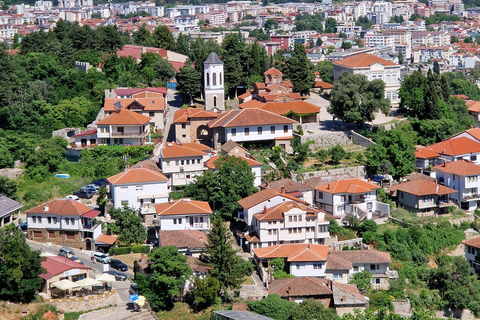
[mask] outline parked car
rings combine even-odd
[[[71,199],[76,201],[80,201],[79,197],[75,195],[70,195],[66,196],[66,199]]]
[[[24,231],[28,230],[28,223],[26,222],[24,222],[20,224],[20,227],[22,231]]]
[[[74,191],[73,195],[78,196],[80,198],[91,199],[93,196],[93,194],[89,192],[88,192],[85,190],[80,190],[75,192]]]
[[[120,271],[126,271],[128,270],[128,266],[126,264],[119,260],[113,259],[111,259],[110,265],[111,267],[116,269]]]
[[[99,252],[94,252],[93,254],[92,252],[91,259],[93,261],[99,262],[105,264],[106,264],[110,263],[111,259],[111,258],[104,254]]]
[[[119,273],[115,271],[109,271],[105,272],[105,273],[115,276],[115,280],[118,281],[125,281],[127,279],[127,275],[122,273]]]
[[[82,186],[80,189],[80,191],[85,191],[92,194],[98,194],[98,190],[95,188],[94,187]]]
[[[99,188],[100,187],[94,184],[89,184],[85,187],[90,188],[92,188],[98,191]]]
[[[83,264],[79,258],[75,254],[73,250],[67,247],[60,247],[58,255],[64,257],[65,257],[69,259],[78,263],[82,263]]]
[[[133,295],[138,294],[138,285],[135,283],[131,283],[129,290],[129,293]]]
[[[94,184],[98,186],[107,186],[108,184],[108,180],[104,178],[99,178],[101,179],[98,179],[92,182],[92,184]]]

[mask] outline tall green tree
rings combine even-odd
[[[195,288],[193,292],[194,298],[195,303],[197,303],[201,309],[211,306],[215,301],[218,296],[220,290],[220,286],[219,281],[215,278],[209,274],[204,278],[202,279],[198,277],[195,277],[194,282]]]
[[[286,76],[292,81],[293,87],[293,92],[298,92],[303,95],[309,94],[309,92],[313,85],[315,80],[315,77],[313,71],[313,66],[306,56],[306,52],[304,46],[301,44],[295,44],[294,50],[291,52],[291,56],[286,62],[286,69],[287,73]]]
[[[187,257],[179,253],[175,246],[164,246],[159,249],[155,247],[149,255],[148,263],[152,273],[148,276],[137,274],[135,279],[139,287],[139,292],[146,297],[152,309],[156,311],[163,310],[167,310],[173,307],[174,298],[180,296],[180,289],[192,272],[186,261]]]
[[[388,114],[390,107],[390,101],[384,98],[385,83],[381,80],[368,81],[363,75],[351,74],[347,72],[343,72],[340,77],[331,93],[331,104],[327,111],[347,123],[354,123],[360,128],[365,122],[373,121],[374,117],[374,113],[378,111]]]
[[[175,51],[181,54],[188,55],[190,52],[189,43],[186,36],[181,32],[180,32],[177,38],[175,47]]]
[[[292,314],[292,312],[297,306],[296,302],[281,299],[279,295],[275,294],[271,294],[267,296],[267,297],[257,301],[251,301],[247,303],[248,309],[253,312],[272,318],[278,320],[289,320]]]
[[[117,235],[117,244],[121,246],[129,246],[133,244],[142,244],[145,242],[147,234],[145,227],[143,225],[143,220],[138,212],[131,208],[126,206],[121,209],[110,209],[109,213],[115,222],[107,225],[108,231]]]
[[[316,69],[320,74],[320,78],[324,81],[329,83],[333,83],[334,76],[333,63],[329,60],[323,60],[325,61],[318,62],[316,65]]]
[[[312,299],[305,299],[301,304],[296,306],[292,311],[291,320],[333,320],[338,319],[336,312],[334,308],[325,308],[324,303],[320,301]]]
[[[233,240],[230,232],[222,220],[218,218],[212,219],[211,229],[207,236],[208,246],[200,256],[200,260],[202,261],[212,268],[210,274],[219,281],[221,291],[228,297],[229,295],[228,290],[239,289],[244,277],[251,274],[253,271],[253,266],[250,261],[245,261],[242,257],[238,256],[236,251],[232,246]]]
[[[174,38],[172,34],[166,25],[160,25],[155,28],[153,34],[154,47],[165,49],[168,50],[174,50],[175,48],[175,42]]]
[[[138,45],[151,47],[154,46],[154,39],[151,32],[147,29],[145,24],[141,24],[143,25],[133,34],[133,42]]]
[[[186,60],[185,66],[180,68],[180,72],[176,75],[177,85],[177,89],[184,97],[188,97],[192,106],[193,104],[193,97],[201,92],[202,86],[201,88],[201,83],[202,74],[192,67],[189,59]]]
[[[223,59],[224,65],[224,69],[225,87],[227,94],[233,89],[235,93],[235,98],[237,95],[237,87],[246,83],[244,75],[244,71],[242,67],[242,54],[245,49],[245,43],[241,37],[240,33],[231,33],[226,36],[224,41],[222,45],[224,52]]]
[[[106,187],[102,185],[99,189],[98,196],[96,202],[97,206],[98,206],[101,213],[101,215],[105,215],[105,208],[107,204],[108,201],[107,196],[107,191]]]
[[[185,189],[185,195],[197,200],[208,201],[213,210],[220,214],[223,219],[227,220],[231,219],[233,215],[241,209],[241,206],[236,202],[254,193],[256,189],[253,185],[254,177],[248,164],[245,160],[232,156],[226,155],[218,158],[214,163],[216,169],[214,172],[208,171],[201,176],[197,177],[196,182],[188,185]]]
[[[37,291],[41,289],[42,280],[39,275],[44,271],[41,265],[42,258],[39,251],[35,251],[30,248],[26,242],[23,232],[12,225],[0,229],[0,299],[4,300],[30,303],[33,300]]]
[[[333,18],[328,18],[325,22],[325,33],[333,33],[335,32],[335,28],[337,24],[335,19]]]

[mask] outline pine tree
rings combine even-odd
[[[425,118],[432,119],[441,119],[442,117],[441,109],[440,107],[439,100],[442,96],[442,92],[441,92],[438,79],[438,75],[433,73],[431,69],[428,70],[424,97],[425,103]]]
[[[293,85],[293,91],[298,92],[303,95],[309,94],[309,92],[313,85],[315,80],[315,77],[313,73],[313,67],[312,63],[308,60],[304,46],[301,44],[295,44],[294,50],[292,51],[291,56],[286,62],[287,73],[287,77],[292,81]]]
[[[189,46],[189,44],[186,37],[183,33],[180,32],[177,38],[175,50],[180,54],[189,55],[190,51]]]
[[[150,31],[147,29],[145,24],[143,24],[138,30],[138,31],[133,34],[133,40],[135,44],[143,46],[153,46],[154,44],[154,40],[152,35]]]
[[[155,28],[153,35],[154,45],[158,48],[160,48],[168,50],[173,50],[175,47],[175,41],[173,36],[167,26],[163,25],[160,25]]]
[[[191,62],[188,58],[184,67],[180,68],[180,73],[177,74],[176,77],[178,85],[177,87],[178,91],[184,95],[190,97],[190,104],[193,105],[193,96],[201,92],[201,82],[202,74],[200,73],[191,66]]]

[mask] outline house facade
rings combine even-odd
[[[115,145],[136,145],[136,146],[149,144],[148,139],[148,135],[150,132],[150,124],[151,118],[126,109],[122,108],[97,123],[97,140],[98,144]]]
[[[117,209],[126,206],[130,207],[143,213],[147,213],[155,212],[155,204],[160,203],[167,202],[169,189],[168,184],[168,178],[159,172],[144,168],[130,168],[130,169],[108,178],[110,186],[110,198],[112,199],[114,208]]]
[[[385,98],[389,99],[393,105],[397,105],[400,101],[398,94],[400,87],[400,65],[397,64],[370,54],[363,53],[333,62],[334,66],[334,82],[338,81],[342,72],[348,72],[352,74],[362,74],[370,81],[379,79],[385,82]]]
[[[155,205],[156,213],[152,217],[152,225],[158,225],[160,230],[194,230],[205,231],[210,229],[210,215],[213,213],[208,203],[203,201],[195,201],[187,198],[172,201]]]
[[[439,183],[451,189],[455,190],[455,193],[450,194],[449,197],[462,209],[471,211],[476,209],[479,205],[480,197],[480,166],[465,160],[458,160],[451,162],[444,162],[443,164],[433,167],[432,175],[437,179]]]
[[[94,250],[94,241],[102,234],[101,223],[94,223],[93,219],[97,217],[100,212],[72,199],[57,199],[45,203],[25,211],[27,215],[28,231],[28,239],[42,242],[50,242],[59,245],[64,245],[73,248],[89,250]]]
[[[163,129],[164,125],[165,99],[161,94],[159,97],[147,98],[143,98],[105,99],[104,106],[104,112],[106,117],[113,114],[118,110],[118,106],[137,113],[150,118],[151,119],[149,123],[151,127],[155,130],[159,129]]]
[[[471,270],[470,270],[472,274],[480,273],[480,235],[479,237],[475,237],[471,239],[462,241],[462,244],[466,245],[465,246],[465,257],[467,261],[470,265],[471,266]]]
[[[14,214],[18,214],[23,206],[23,205],[16,201],[7,197],[4,195],[0,194],[0,228],[1,228],[13,221],[11,216]]]
[[[213,111],[207,111],[203,109],[198,109],[190,107],[188,108],[182,109],[175,111],[173,122],[175,126],[175,138],[182,143],[192,143],[199,142],[205,144],[211,144],[211,135],[207,126],[207,123],[213,119],[217,118],[217,112]]]
[[[390,208],[388,204],[377,201],[377,197],[376,190],[380,187],[356,178],[351,179],[337,180],[319,186],[315,188],[315,200],[318,207],[333,215],[343,218],[347,215],[353,215],[361,219],[383,218],[388,216],[390,212]]]

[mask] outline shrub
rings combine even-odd
[[[391,311],[395,310],[394,309],[393,307],[392,300],[393,300],[389,293],[385,291],[381,291],[374,293],[369,296],[370,300],[370,307],[377,310],[382,308],[386,308]]]
[[[148,246],[134,246],[131,248],[131,252],[134,253],[150,253],[150,247]]]
[[[112,248],[109,250],[110,254],[115,255],[120,255],[127,254],[131,253],[132,249],[131,247],[121,247],[117,248]]]

